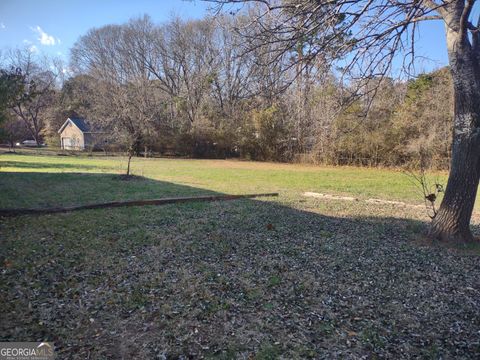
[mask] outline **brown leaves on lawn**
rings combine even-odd
[[[2,220],[3,244],[0,255],[4,264],[0,286],[3,307],[0,316],[1,341],[24,339],[54,341],[60,358],[103,358],[186,359],[191,358],[250,359],[345,359],[478,358],[480,354],[479,336],[480,324],[480,262],[477,256],[466,256],[443,249],[415,245],[413,241],[423,228],[416,210],[353,202],[325,202],[319,198],[300,203],[294,198],[285,198],[284,204],[247,200],[237,202],[175,205],[157,208],[99,210],[51,216]]]

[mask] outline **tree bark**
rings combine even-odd
[[[131,159],[133,155],[130,151],[128,154],[128,162],[126,175],[129,176],[130,176],[130,167]]]
[[[437,215],[433,220],[430,231],[430,236],[444,241],[463,242],[472,242],[474,238],[470,230],[470,222],[476,197],[480,174],[480,72],[478,60],[473,49],[468,40],[467,32],[456,28],[451,28],[448,24],[456,23],[447,21],[447,41],[450,69],[452,75],[454,88],[454,119],[452,151],[450,172],[444,197]]]

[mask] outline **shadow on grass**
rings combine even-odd
[[[64,358],[278,358],[427,358],[478,357],[480,270],[477,258],[460,256],[443,249],[413,245],[414,239],[421,234],[425,223],[391,216],[327,216],[313,212],[316,202],[304,203],[313,211],[287,206],[274,201],[242,200],[230,202],[199,203],[115,209],[90,210],[58,215],[22,217],[2,220],[0,260],[3,264],[1,289],[3,310],[0,314],[0,340],[5,341],[24,339],[53,341]],[[1,191],[2,203],[23,202],[33,207],[52,202],[58,205],[82,204],[90,201],[215,194],[211,191],[148,179],[124,182],[110,174],[70,174],[8,173],[0,176],[0,186],[12,189],[20,184],[24,190],[14,194]]]
[[[62,206],[70,206],[112,201],[155,199],[163,197],[205,195],[214,195],[215,192],[172,183],[159,181],[143,177],[137,176],[128,181],[122,180],[122,175],[114,174],[69,173],[5,172],[0,175],[0,208],[36,208]]]
[[[97,169],[100,167],[97,165],[73,164],[65,163],[58,163],[54,162],[42,163],[29,162],[15,161],[0,161],[0,168],[5,167],[19,168],[21,169],[25,168],[32,169],[71,169],[90,170]]]

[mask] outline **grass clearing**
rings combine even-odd
[[[4,176],[1,185],[11,196],[1,196],[0,207],[12,206],[13,201],[25,201],[32,205],[38,203],[61,203],[67,201],[91,201],[97,196],[108,200],[153,197],[170,193],[167,182],[194,188],[196,193],[218,192],[235,194],[256,192],[277,191],[287,194],[298,194],[307,191],[344,195],[351,195],[364,199],[373,197],[390,200],[400,200],[415,203],[421,203],[421,196],[409,177],[401,171],[347,167],[324,167],[225,160],[150,159],[138,158],[132,162],[133,173],[158,182],[164,182],[165,187],[155,186],[150,182],[141,183],[137,182],[119,184],[114,178],[102,177],[102,181],[92,183],[90,178],[71,173],[98,174],[118,174],[125,171],[127,159],[119,157],[92,157],[12,155],[3,154],[0,158],[0,170],[4,172],[16,172],[9,184],[9,177]],[[60,187],[73,182],[77,191],[76,198],[72,199],[71,195],[63,196],[65,190]],[[41,188],[45,180],[57,187],[46,191],[36,191]],[[48,180],[58,178],[57,173],[62,173],[67,182]],[[432,176],[445,182],[446,174],[439,173]],[[20,197],[15,195],[24,191],[31,192]],[[185,187],[186,195],[192,194]]]
[[[5,342],[19,339],[54,341],[60,358],[216,358],[220,359],[381,358],[478,358],[480,351],[478,336],[480,329],[480,258],[448,248],[426,246],[419,241],[426,219],[422,210],[358,202],[328,201],[300,196],[303,191],[311,191],[415,202],[416,196],[406,176],[399,172],[367,169],[335,168],[228,161],[150,159],[134,159],[134,174],[146,177],[139,181],[119,181],[117,176],[126,164],[123,158],[106,158],[0,155],[0,207],[70,205],[109,200],[229,193],[280,191],[280,198],[81,211],[76,213],[0,219],[1,304],[0,339]]]

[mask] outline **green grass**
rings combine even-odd
[[[421,195],[411,179],[401,171],[347,167],[324,167],[236,161],[168,159],[151,159],[135,158],[132,163],[133,174],[145,177],[148,181],[122,182],[106,174],[118,174],[123,172],[126,166],[126,159],[118,157],[54,156],[10,155],[0,155],[0,171],[4,172],[0,177],[0,187],[2,191],[0,198],[0,207],[27,206],[42,206],[140,198],[147,198],[176,195],[188,195],[215,192],[234,194],[277,191],[283,194],[298,194],[305,191],[344,195],[352,195],[359,198],[376,198],[421,203]],[[76,173],[89,174],[97,174],[97,177],[84,176]],[[439,174],[440,181],[445,182],[445,174]]]
[[[280,192],[279,198],[89,210],[62,214],[0,218],[0,341],[54,341],[59,358],[85,359],[134,358],[290,359],[347,357],[352,358],[421,358],[428,352],[443,358],[478,358],[480,270],[477,257],[446,248],[417,245],[427,219],[422,209],[365,203],[307,198],[301,195],[305,191],[419,202],[419,197],[409,178],[400,171],[370,169],[322,167],[236,161],[160,159],[133,159],[133,173],[142,178],[123,182],[118,175],[126,168],[126,158],[114,157],[7,155],[0,155],[0,207],[41,207],[117,200],[218,193]]]

